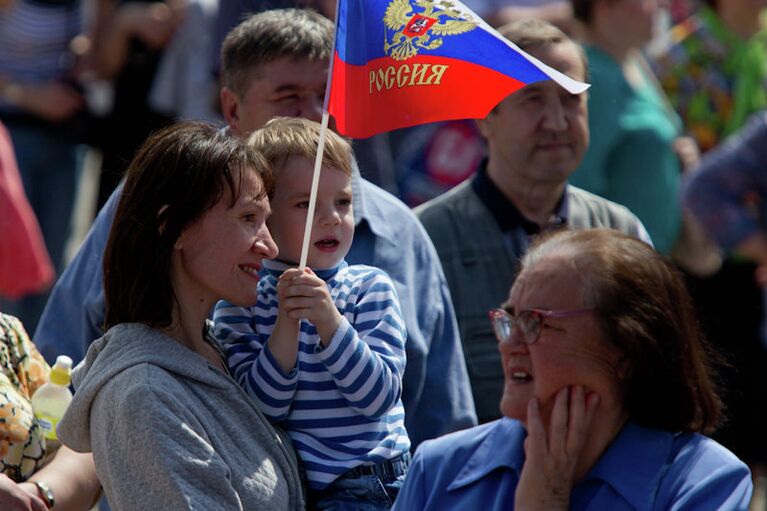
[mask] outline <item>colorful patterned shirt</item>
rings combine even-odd
[[[682,118],[686,128],[704,152],[714,147],[722,139],[743,125],[748,116],[767,106],[767,30],[760,31],[746,42],[728,29],[713,10],[703,6],[698,12],[672,29],[672,43],[666,53],[655,61],[655,70],[671,102]]]
[[[46,452],[46,447],[43,433],[34,417],[30,399],[35,390],[48,381],[49,367],[30,340],[20,321],[14,317],[0,313],[0,471],[18,483],[25,480],[43,465]]]

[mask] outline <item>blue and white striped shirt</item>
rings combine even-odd
[[[0,9],[0,74],[22,84],[38,83],[63,77],[70,71],[74,63],[74,59],[69,50],[70,41],[80,32],[83,26],[83,11],[81,0],[74,0],[68,3],[62,1],[59,6],[53,3],[48,4],[25,0],[18,0],[6,9]],[[0,101],[0,110],[6,106]]]
[[[404,425],[404,409],[400,398],[405,364],[405,329],[393,283],[383,271],[369,266],[341,264],[332,270],[315,271],[327,284],[335,304],[343,318],[329,345],[322,350],[315,327],[305,319],[300,326],[297,365],[289,375],[283,372],[270,352],[268,342],[278,315],[277,280],[287,265],[268,260],[265,273],[258,285],[259,299],[253,307],[243,308],[220,301],[214,312],[215,335],[226,349],[230,369],[235,379],[255,401],[270,421],[281,425],[291,437],[305,467],[310,487],[319,491],[345,472],[357,466],[377,464],[408,452],[410,444]]]

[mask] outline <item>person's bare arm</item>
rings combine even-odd
[[[61,446],[50,463],[33,474],[28,481],[18,485],[34,497],[39,497],[39,490],[33,481],[41,481],[46,483],[52,490],[54,494],[56,511],[86,511],[94,505],[100,495],[101,487],[96,472],[94,461],[91,453],[80,453],[73,451],[65,446]]]
[[[33,84],[17,82],[7,76],[0,75],[0,98],[5,102],[49,122],[60,122],[66,120],[84,107],[84,100],[81,94],[71,86],[62,82],[54,80]]]
[[[97,74],[103,78],[110,79],[116,76],[124,66],[128,53],[130,42],[134,36],[152,48],[162,48],[168,43],[176,28],[183,20],[185,8],[185,0],[173,0],[147,3],[135,2],[119,4],[114,0],[97,0],[95,22],[91,31],[92,42],[90,60]]]
[[[12,480],[6,474],[0,473],[0,509],[7,511],[46,511],[46,507],[42,500],[35,494],[31,494],[28,490]]]
[[[700,163],[701,154],[696,142],[691,136],[680,136],[675,139],[672,145],[674,150],[680,162],[682,173],[694,171]]]

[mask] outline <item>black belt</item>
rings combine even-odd
[[[360,465],[344,473],[342,477],[354,478],[369,475],[375,475],[383,477],[391,476],[398,477],[406,473],[411,461],[411,456],[409,451],[395,458],[373,465]]]

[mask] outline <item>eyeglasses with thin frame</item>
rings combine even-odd
[[[562,310],[553,310],[531,309],[524,310],[513,316],[504,309],[497,308],[489,311],[489,317],[497,340],[502,343],[512,342],[511,338],[515,327],[518,329],[520,340],[528,345],[532,344],[539,338],[541,327],[545,318],[561,318],[572,317],[585,314],[595,310],[591,308],[572,309]]]

